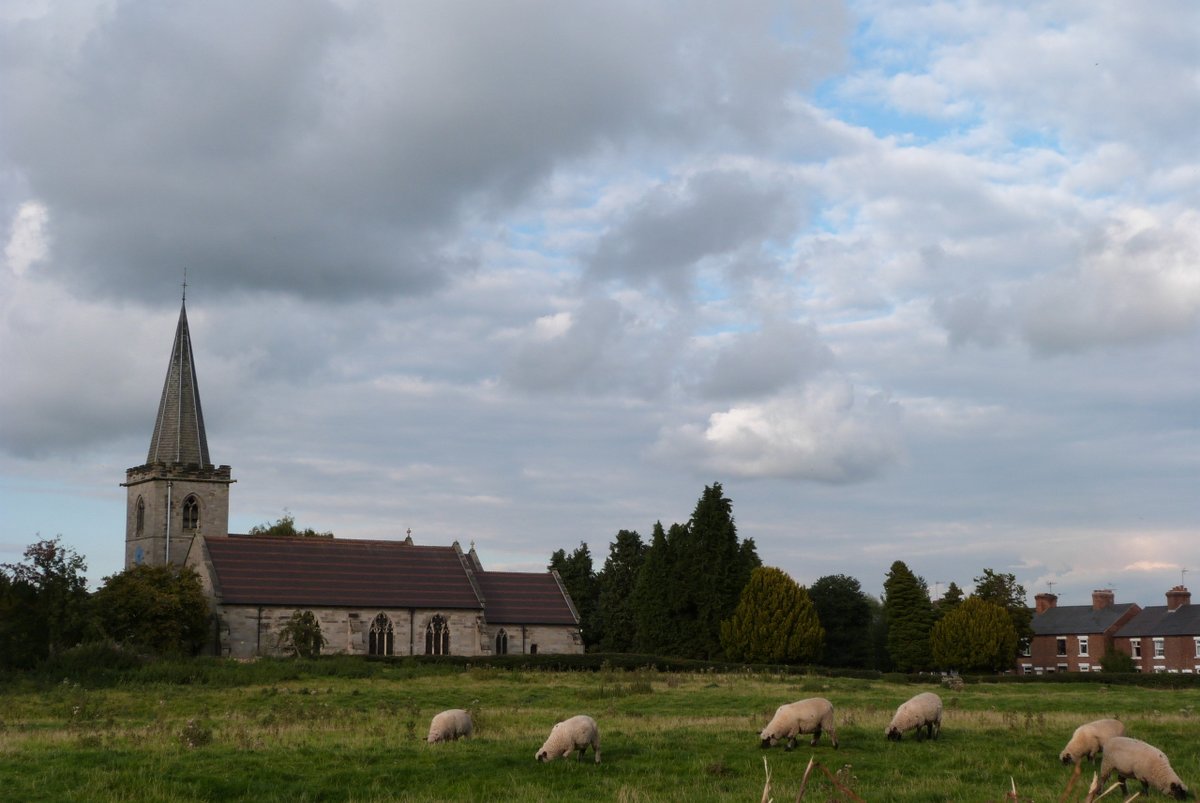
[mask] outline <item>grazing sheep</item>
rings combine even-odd
[[[905,731],[916,729],[916,737],[918,741],[922,738],[922,729],[926,729],[926,734],[930,739],[939,736],[943,706],[939,696],[931,692],[924,692],[914,696],[899,706],[885,732],[886,737],[890,740],[899,741]]]
[[[538,762],[550,761],[560,757],[567,758],[575,750],[579,751],[578,758],[581,762],[588,746],[593,749],[595,763],[601,763],[600,738],[598,728],[594,719],[585,715],[578,715],[554,725],[547,739],[535,756]]]
[[[473,724],[469,713],[462,709],[449,709],[438,714],[432,719],[427,739],[429,744],[455,740],[461,737],[468,737],[472,735],[473,729]]]
[[[1106,743],[1111,737],[1124,736],[1125,732],[1124,724],[1118,720],[1109,718],[1086,723],[1078,727],[1060,755],[1061,762],[1066,765],[1077,764],[1086,758],[1096,762]]]
[[[825,698],[809,698],[799,701],[782,705],[777,709],[773,718],[760,734],[761,745],[764,749],[773,746],[784,738],[788,740],[785,750],[795,749],[797,735],[805,733],[813,733],[810,746],[816,745],[823,730],[828,732],[834,748],[838,747],[834,724],[833,705]]]
[[[1135,778],[1142,782],[1144,794],[1152,784],[1158,791],[1180,800],[1187,799],[1189,795],[1188,789],[1171,767],[1167,758],[1160,750],[1140,740],[1126,737],[1111,737],[1104,746],[1100,781],[1102,785],[1107,782],[1111,774],[1116,772],[1123,794],[1127,793],[1126,778]]]

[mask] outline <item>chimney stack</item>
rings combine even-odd
[[[1115,603],[1115,597],[1114,592],[1110,589],[1100,589],[1092,591],[1092,603],[1094,611],[1099,611],[1111,606]]]
[[[1056,607],[1057,600],[1057,596],[1051,593],[1040,593],[1035,596],[1035,614],[1041,614],[1050,609]]]
[[[1169,611],[1173,611],[1177,609],[1181,606],[1190,604],[1190,593],[1187,588],[1181,585],[1177,585],[1166,593],[1167,607]]]

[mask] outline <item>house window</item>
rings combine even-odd
[[[1089,637],[1085,635],[1077,636],[1077,638],[1079,649],[1079,657],[1087,657],[1089,654]]]
[[[183,504],[183,528],[186,530],[193,530],[199,528],[200,514],[199,504],[197,499],[194,495],[190,495],[185,500]]]
[[[1079,671],[1085,673],[1090,672],[1091,668],[1089,663],[1079,663]]]
[[[1141,638],[1134,638],[1130,639],[1131,651],[1132,658],[1139,659],[1142,657],[1141,643]]]
[[[496,646],[495,650],[497,654],[503,655],[508,653],[508,636],[505,630],[502,627],[496,635]]]
[[[1022,670],[1022,674],[1029,675],[1033,674],[1033,668],[1031,664],[1022,664],[1021,666]]]
[[[536,655],[538,651],[538,646],[535,642],[530,645],[530,655]]]
[[[1065,637],[1056,638],[1056,655],[1064,658],[1067,654],[1067,640]]]
[[[1032,643],[1028,641],[1021,645],[1020,652],[1021,657],[1031,657],[1032,651]]]
[[[371,625],[368,637],[368,654],[389,656],[394,654],[394,630],[392,622],[382,611],[376,616]]]
[[[1156,659],[1161,659],[1165,657],[1164,640],[1163,638],[1153,638],[1153,657]]]
[[[136,535],[139,536],[143,535],[145,522],[145,506],[144,499],[139,496],[136,506],[135,525]]]
[[[1056,665],[1056,672],[1065,672],[1069,671],[1069,665],[1065,663],[1060,663]]]
[[[425,655],[449,655],[449,629],[447,620],[442,615],[435,615],[426,627],[426,644]]]
[[[1200,637],[1194,638],[1195,653],[1195,657],[1200,658]]]

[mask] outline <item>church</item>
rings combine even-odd
[[[199,574],[214,620],[209,652],[239,659],[281,654],[279,634],[295,612],[314,613],[326,642],[323,652],[369,655],[492,655],[584,652],[577,612],[557,572],[497,572],[484,570],[473,544],[465,553],[457,541],[448,546],[416,545],[409,534],[400,541],[232,534],[228,532],[230,488],[235,482],[229,465],[214,465],[210,460],[184,297],[146,462],[126,471],[127,507],[125,565],[187,565]]]

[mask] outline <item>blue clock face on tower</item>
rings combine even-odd
[[[144,558],[144,554],[142,546],[138,546],[135,551],[134,560],[135,565],[142,565]]]

